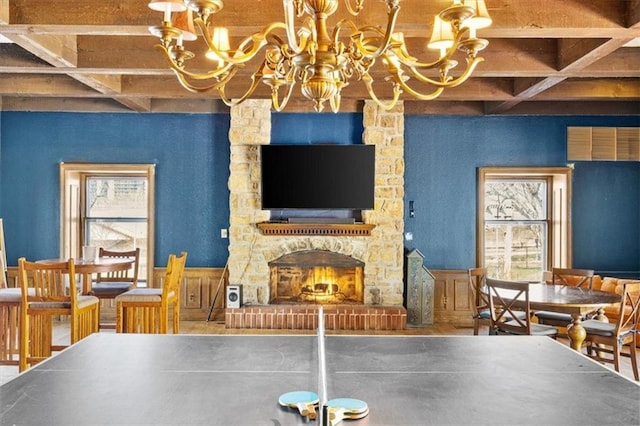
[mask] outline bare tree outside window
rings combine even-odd
[[[542,271],[546,269],[546,251],[548,234],[547,183],[544,179],[502,179],[498,180],[487,180],[485,184],[484,203],[484,221],[485,265],[490,276],[502,279],[530,281],[540,280]]]

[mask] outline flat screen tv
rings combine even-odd
[[[261,145],[261,155],[262,193],[261,202],[262,208],[274,210],[281,209],[340,209],[363,210],[374,209],[375,145],[336,145],[326,144],[304,145]]]

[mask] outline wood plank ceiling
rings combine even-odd
[[[517,114],[548,115],[579,114],[617,115],[640,114],[640,0],[486,0],[494,26],[480,31],[478,36],[490,40],[490,45],[479,55],[485,58],[469,81],[459,87],[446,90],[436,101],[419,101],[404,95],[406,113],[413,114],[459,114],[472,115]],[[191,94],[180,86],[158,50],[154,49],[157,39],[149,34],[148,27],[160,24],[162,14],[149,10],[146,0],[0,0],[0,34],[5,42],[0,44],[0,110],[59,111],[212,112],[228,110],[215,93]],[[259,30],[268,22],[282,21],[282,0],[227,0],[216,20],[238,38]],[[451,0],[402,0],[398,29],[404,32],[411,51],[422,59],[435,59],[424,47],[431,33],[432,15],[451,4]],[[367,95],[363,83],[353,82],[343,90],[342,111],[359,111]],[[365,0],[365,10],[356,21],[359,25],[368,24],[384,25],[386,12],[383,1]],[[298,89],[286,112],[312,111],[311,102],[302,99]],[[229,95],[239,96],[248,85],[248,79],[237,79],[229,85]],[[342,3],[329,25],[334,25],[345,9]],[[267,87],[263,84],[254,97],[268,97]],[[187,46],[197,53],[201,40]]]

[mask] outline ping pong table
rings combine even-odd
[[[281,425],[318,424],[301,416],[298,410],[279,406],[278,397],[285,392],[300,390],[318,391],[318,338],[313,335],[152,335],[96,333],[12,379],[0,387],[0,425]],[[417,425],[526,424],[537,425],[640,424],[640,385],[548,338],[525,336],[373,336],[325,335],[327,396],[356,398],[368,402],[369,414],[361,420],[344,420],[344,425]]]

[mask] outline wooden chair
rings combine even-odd
[[[0,365],[19,365],[19,329],[21,298],[20,288],[9,288],[5,272],[4,257],[2,251],[0,251]]]
[[[62,350],[67,345],[53,345],[53,317],[62,315],[70,317],[70,343],[73,344],[87,336],[98,331],[99,321],[99,298],[88,295],[80,295],[77,286],[74,260],[70,258],[67,262],[45,263],[30,262],[21,257],[18,261],[18,278],[21,290],[20,334],[20,358],[19,369],[23,372],[29,365],[33,365],[51,356],[51,352]]]
[[[137,287],[138,280],[140,253],[140,248],[128,251],[112,251],[99,247],[99,257],[118,258],[126,258],[135,260],[130,270],[105,273],[98,273],[95,281],[92,285],[92,294],[101,299],[113,299],[118,295]]]
[[[613,364],[616,371],[620,373],[620,355],[630,356],[635,380],[640,380],[638,371],[637,350],[640,319],[640,283],[624,283],[618,317],[615,322],[610,323],[592,319],[583,321],[582,324],[586,332],[586,355],[599,362]],[[629,354],[622,351],[624,346],[629,346]]]
[[[595,270],[570,268],[552,268],[552,284],[579,287],[589,289],[591,289]]]
[[[92,289],[91,294],[97,297],[101,300],[113,300],[119,295],[137,287],[138,281],[140,254],[140,248],[128,251],[114,251],[105,249],[101,247],[99,249],[99,257],[134,259],[132,267],[128,270],[105,273],[98,273],[95,281],[92,285]],[[113,323],[109,324],[101,320],[100,328],[116,328]]]
[[[489,329],[489,334],[493,333],[490,325],[489,296],[486,290],[486,268],[472,268],[468,270],[470,294],[472,299],[472,314],[474,321],[474,335],[478,335],[480,324],[486,324]],[[517,315],[522,318],[524,318],[524,312],[516,311]],[[508,313],[505,313],[505,320],[508,321],[512,319]]]
[[[490,326],[490,319],[488,295],[485,291],[486,279],[486,268],[470,268],[468,270],[469,290],[471,298],[472,315],[474,322],[474,335],[478,335],[480,323],[489,326]]]
[[[487,291],[489,295],[489,309],[491,316],[491,328],[494,334],[529,335],[538,335],[556,337],[558,333],[557,328],[549,326],[533,323],[529,300],[529,283],[508,281],[486,278]]]
[[[594,270],[569,268],[552,268],[552,274],[551,285],[557,285],[579,287],[587,289],[591,289],[593,280]],[[572,322],[572,318],[569,314],[547,311],[538,311],[534,313],[539,323],[564,328],[566,333],[566,327]]]
[[[179,334],[180,300],[180,289],[187,256],[187,252],[182,252],[180,256],[170,255],[168,261],[164,280],[162,288],[135,288],[116,297],[116,332],[137,333],[164,334],[168,333],[169,312],[171,307],[173,311],[173,334]]]

